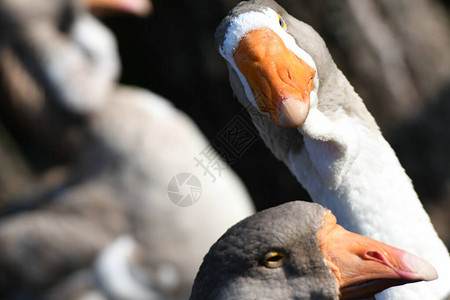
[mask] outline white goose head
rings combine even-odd
[[[333,188],[339,185],[339,181],[353,160],[355,154],[347,149],[348,144],[359,144],[359,138],[352,134],[354,123],[347,121],[351,118],[363,126],[379,132],[377,125],[352,87],[335,64],[323,40],[313,28],[289,15],[285,10],[272,0],[254,0],[240,3],[225,18],[216,30],[216,43],[220,53],[228,63],[231,85],[235,94],[241,103],[248,108],[257,127],[262,132],[261,136],[277,157],[289,165],[292,165],[292,153],[299,153],[303,145],[303,136],[312,141],[327,142],[328,149],[323,152],[324,166],[316,166],[327,185]],[[347,164],[333,167],[336,171],[333,177],[320,169],[331,164],[330,158],[345,152]]]
[[[319,85],[316,65],[310,54],[303,49],[289,32],[290,23],[289,16],[284,10],[274,2],[261,1],[257,4],[254,2],[242,3],[235,8],[219,27],[217,34],[219,50],[221,54],[231,66],[241,82],[246,98],[253,106],[261,112],[270,114],[275,123],[284,127],[298,127],[304,123],[310,107],[317,105],[317,92]]]

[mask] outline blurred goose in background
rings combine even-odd
[[[432,280],[437,278],[436,271],[428,262],[407,252],[351,232],[336,224],[336,218],[331,212],[318,204],[298,201],[283,204],[255,214],[233,226],[213,245],[206,256],[193,285],[191,300],[240,299],[359,299],[371,297],[377,292],[393,286],[423,280]]]
[[[186,299],[203,256],[215,240],[230,226],[253,212],[251,201],[243,185],[230,169],[226,169],[214,183],[209,176],[205,176],[202,168],[196,167],[194,158],[208,147],[208,143],[193,122],[185,115],[176,109],[166,100],[147,91],[122,87],[115,92],[107,108],[94,118],[91,127],[97,145],[107,148],[112,157],[98,157],[95,150],[90,160],[88,174],[100,171],[97,176],[108,182],[123,195],[122,199],[127,199],[130,211],[131,231],[139,246],[132,252],[126,250],[128,246],[121,243],[110,252],[106,252],[108,260],[100,258],[98,266],[104,286],[117,288],[124,279],[111,283],[109,275],[122,254],[130,255],[124,258],[131,266],[137,264],[146,271],[146,287],[153,287],[163,295],[170,295],[176,299]],[[187,202],[190,207],[180,207],[171,202],[168,197],[168,189],[173,191],[177,196],[190,195],[190,199],[195,199],[195,188],[201,184],[201,196],[195,204]],[[133,299],[149,299],[148,295],[141,298],[134,295],[128,295]],[[167,185],[175,179],[179,181],[179,186]],[[225,163],[218,157],[217,163]],[[209,149],[210,153],[216,155],[213,149]],[[119,297],[113,299],[129,299]]]
[[[411,181],[400,164],[393,150],[383,137],[376,123],[353,88],[333,61],[322,38],[308,25],[294,18],[272,0],[255,0],[240,3],[225,18],[216,31],[217,48],[227,63],[231,86],[237,98],[248,110],[262,138],[277,158],[284,162],[310,194],[313,200],[329,208],[336,216],[339,224],[352,231],[406,250],[422,257],[436,267],[440,279],[429,283],[420,283],[391,289],[379,296],[379,299],[442,299],[450,293],[450,258],[447,250],[435,231],[415,192]]]
[[[116,45],[109,31],[87,12],[80,1],[63,1],[1,0],[0,5],[2,28],[14,28],[0,31],[0,62],[8,109],[18,117],[24,128],[45,138],[35,140],[54,148],[53,140],[60,137],[65,148],[70,150],[75,158],[68,167],[70,180],[53,191],[44,201],[38,200],[27,210],[14,210],[0,220],[0,295],[12,298],[45,296],[50,299],[75,299],[84,294],[81,287],[73,288],[74,283],[88,286],[87,294],[114,299],[185,299],[189,297],[191,287],[202,258],[212,243],[230,226],[254,212],[250,199],[244,186],[211,146],[191,119],[160,96],[141,89],[116,85],[119,67]],[[214,160],[211,173],[219,164],[221,168],[214,183],[194,161],[204,153]],[[129,271],[112,278],[110,272],[123,271],[122,265]],[[105,250],[93,269],[92,263],[101,250]],[[78,134],[74,142],[70,137],[75,130]],[[99,287],[91,281],[98,278]],[[6,76],[15,73],[21,76]]]
[[[0,222],[0,294],[2,298],[34,296],[42,293],[48,287],[76,269],[88,267],[100,251],[128,228],[124,206],[109,187],[95,183],[73,186],[75,179],[72,158],[77,157],[84,134],[84,114],[100,108],[105,104],[108,95],[112,92],[119,67],[113,36],[89,14],[85,11],[80,1],[50,1],[6,0],[0,2],[0,71],[2,83],[2,117],[8,118],[14,130],[21,129],[20,133],[30,140],[32,144],[40,144],[52,156],[65,157],[67,164],[62,166],[66,171],[67,178],[57,179],[55,184],[50,185],[49,191],[29,191],[24,186],[22,197],[11,201],[10,209],[4,211]]]
[[[109,12],[114,12],[131,13],[140,16],[146,16],[151,12],[152,8],[152,3],[148,0],[84,0],[85,4],[89,7],[91,11],[100,13],[104,12],[108,13]]]

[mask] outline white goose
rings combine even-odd
[[[216,32],[216,42],[220,53],[227,62],[232,89],[240,102],[247,107],[261,136],[274,155],[285,163],[303,186],[308,190],[313,200],[332,210],[341,225],[348,229],[369,237],[409,251],[431,262],[438,271],[439,279],[429,283],[420,283],[391,289],[381,294],[378,299],[442,299],[450,293],[450,259],[447,249],[439,238],[412,185],[391,147],[383,137],[375,121],[353,88],[333,61],[322,38],[308,25],[289,15],[285,10],[272,0],[254,0],[241,3],[232,10],[219,26]]]

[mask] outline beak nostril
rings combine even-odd
[[[380,252],[376,251],[367,251],[365,254],[365,258],[368,259],[377,261],[383,263],[385,263],[385,258]]]
[[[289,68],[288,67],[287,72],[288,78],[292,81],[294,81],[293,76]]]

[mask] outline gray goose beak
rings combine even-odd
[[[336,223],[336,218],[330,212],[325,215],[324,224],[319,231],[318,235],[320,248],[328,266],[332,271],[336,277],[339,285],[339,290],[341,299],[356,299],[367,298],[389,287],[420,281],[428,281],[437,279],[438,275],[434,267],[426,261],[416,256],[405,251],[357,234],[348,231]]]
[[[91,10],[95,12],[118,12],[129,13],[134,14],[140,16],[145,16],[149,14],[152,9],[152,5],[150,0],[83,0],[87,7]]]
[[[251,88],[257,104],[260,110],[265,112],[269,112],[271,116],[276,124],[285,127],[297,127],[303,124],[309,112],[310,94],[314,87],[313,79],[316,71],[287,48],[279,36],[269,28],[262,28],[251,31],[244,35],[233,55],[237,67],[246,78]]]

